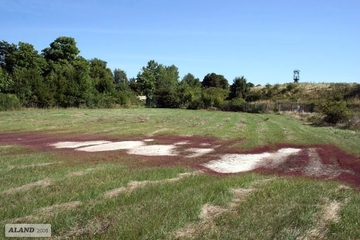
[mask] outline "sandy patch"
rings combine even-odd
[[[342,204],[336,201],[333,201],[328,204],[324,206],[323,211],[322,217],[322,221],[326,222],[330,222],[333,221],[335,222],[339,221],[339,215],[338,215],[341,209],[342,205]]]
[[[175,182],[187,177],[200,174],[204,173],[201,171],[194,171],[196,172],[191,172],[181,173],[175,178],[166,179],[150,181],[146,180],[147,181],[131,181],[124,187],[117,188],[106,192],[104,194],[104,198],[112,198],[117,196],[122,193],[126,192],[129,193],[135,190],[135,189],[144,187],[149,184],[158,184],[170,182]]]
[[[160,129],[153,132],[148,135],[149,136],[153,136],[159,133],[168,131],[171,129],[167,128],[162,128],[164,129]]]
[[[75,208],[81,205],[81,202],[79,201],[72,201],[74,202],[70,202],[59,204],[54,205],[47,207],[42,208],[37,210],[38,214],[47,214],[47,215],[56,213],[57,212],[65,210],[70,210]]]
[[[246,189],[240,188],[238,189],[231,189],[234,195],[234,197],[230,204],[228,208],[223,208],[223,207],[210,204],[207,203],[202,206],[199,216],[200,221],[195,223],[191,223],[182,228],[179,229],[172,234],[175,239],[198,239],[197,235],[205,231],[210,230],[216,230],[219,226],[214,225],[213,219],[227,212],[232,211],[236,211],[235,208],[237,206],[242,202],[249,193],[253,191],[253,189]]]
[[[193,158],[202,156],[210,153],[214,151],[214,149],[212,148],[188,148],[190,149],[186,149],[186,151],[190,152],[194,152],[193,153],[185,157],[189,158]]]
[[[81,235],[92,236],[105,236],[106,234],[106,230],[114,223],[109,220],[106,220],[97,218],[93,218],[93,219],[87,221],[86,225],[84,226],[77,224],[69,231],[60,233],[60,238],[58,239],[81,239]]]
[[[204,147],[208,146],[212,146],[211,145],[210,143],[201,143],[200,146],[206,146]]]
[[[226,210],[226,209],[219,206],[208,204],[203,205],[203,206],[199,215],[199,218],[204,220],[212,218],[221,214],[227,211]]]
[[[153,139],[145,139],[142,141],[147,142],[151,142],[155,140]]]
[[[175,150],[176,147],[173,145],[149,145],[147,146],[141,146],[134,148],[128,150],[128,153],[131,154],[135,155],[152,156],[177,156],[178,154]]]
[[[54,205],[34,210],[34,214],[14,219],[13,219],[9,222],[18,223],[26,223],[40,221],[44,219],[45,218],[52,217],[56,214],[62,211],[68,211],[74,209],[82,204],[80,201],[73,201],[71,202],[70,202],[59,204]]]
[[[137,148],[145,144],[141,141],[122,141],[120,142],[112,142],[98,145],[85,147],[75,149],[78,151],[93,152],[109,151],[120,150],[126,150],[134,148]]]
[[[82,176],[92,171],[98,170],[102,170],[104,168],[89,168],[83,171],[80,171],[72,172],[68,174],[68,177],[77,176]]]
[[[101,141],[93,141],[75,142],[70,142],[72,141],[66,142],[60,142],[52,144],[49,145],[56,148],[76,148],[93,145],[98,145],[103,144],[110,143],[109,141],[105,141],[99,140]]]
[[[191,223],[179,229],[175,232],[173,233],[174,239],[200,239],[198,235],[202,232],[208,229],[214,230],[218,227],[214,224],[212,219],[217,216],[218,216],[227,211],[228,210],[219,206],[208,204],[204,204],[202,207],[199,215],[200,221],[195,223]]]
[[[12,194],[17,192],[26,191],[32,188],[37,187],[45,187],[49,186],[52,182],[52,179],[48,178],[35,182],[31,183],[15,188],[9,189],[5,191],[4,191],[1,193],[8,194]]]
[[[75,151],[94,152],[110,151],[121,150],[128,150],[128,154],[148,156],[176,156],[180,153],[175,149],[179,146],[188,145],[192,143],[189,141],[182,141],[167,145],[147,145],[148,142],[154,141],[154,139],[145,139],[142,141],[122,141],[118,142],[102,141],[96,141],[74,142],[60,142],[49,145],[58,148],[69,148],[77,150]],[[205,155],[215,150],[212,148],[188,148],[183,151],[191,152],[193,153],[185,157],[190,158],[199,157]],[[207,143],[203,143],[202,146],[211,146]]]
[[[179,229],[170,234],[174,239],[200,239],[198,235],[199,235],[205,231],[216,231],[220,226],[216,225],[213,221],[213,219],[225,213],[229,212],[236,213],[236,207],[243,202],[250,193],[256,190],[256,188],[260,187],[264,184],[276,178],[268,178],[270,179],[259,180],[252,182],[251,186],[252,188],[236,188],[230,189],[234,196],[227,208],[206,203],[202,207],[199,216],[200,221],[188,224],[182,228]]]
[[[21,168],[36,167],[40,167],[52,165],[57,164],[63,163],[61,162],[53,162],[51,163],[43,163],[35,164],[25,165],[21,165],[17,166],[17,168]]]
[[[104,198],[112,198],[117,196],[121,194],[122,193],[127,191],[127,188],[125,187],[121,187],[119,188],[115,188],[117,189],[110,190],[104,193]]]
[[[11,145],[0,145],[0,149],[6,149],[14,147]]]
[[[187,177],[193,176],[205,173],[203,171],[199,170],[200,171],[189,172],[181,173],[177,176],[179,177],[168,179],[165,180],[168,182],[175,182]]]
[[[310,230],[303,239],[325,239],[325,235],[326,235],[328,230],[327,227],[331,222],[336,222],[340,220],[339,213],[342,207],[343,207],[343,203],[342,203],[335,201],[330,201],[330,199],[326,199],[325,203],[323,206],[321,211],[318,215],[319,220],[318,221],[316,225],[311,229]]]
[[[235,189],[231,189],[234,195],[234,197],[231,203],[230,204],[230,209],[233,209],[237,207],[241,202],[245,200],[246,196],[251,193],[251,192],[255,190],[251,188],[248,189],[242,188],[237,188]]]
[[[326,164],[323,163],[319,155],[316,150],[316,148],[310,148],[309,150],[308,148],[309,161],[308,165],[303,170],[306,175],[311,176],[326,176],[337,177],[341,172],[338,166],[334,165]]]
[[[203,164],[203,166],[212,170],[216,172],[223,173],[236,173],[250,171],[255,169],[263,164],[272,164],[278,165],[285,161],[287,157],[293,154],[297,153],[301,151],[301,149],[291,148],[283,148],[273,153],[268,152],[257,154],[226,154],[221,156],[219,160],[214,160],[207,163]]]
[[[178,142],[173,145],[181,145],[179,146],[184,145],[190,144],[190,141],[180,141],[182,142]]]

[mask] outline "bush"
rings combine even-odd
[[[201,98],[204,105],[204,109],[205,107],[206,109],[215,107],[216,108],[221,108],[222,104],[223,106],[224,99],[228,96],[229,92],[227,89],[218,88],[210,87],[212,88],[208,88],[204,89],[201,95]]]
[[[180,98],[175,90],[164,89],[160,89],[155,92],[155,94],[154,98],[156,102],[156,106],[160,108],[178,108],[180,105]]]
[[[324,120],[324,121],[328,123],[335,124],[349,120],[352,114],[350,110],[347,108],[346,103],[345,101],[326,100],[325,102],[320,105],[319,109],[321,113],[325,115]]]
[[[192,101],[191,101],[188,106],[187,109],[189,109],[196,110],[205,108],[204,103],[202,100],[203,99],[196,99]]]
[[[19,109],[20,107],[20,102],[16,95],[12,94],[6,94],[0,93],[0,109],[1,111],[12,110]]]
[[[248,103],[243,106],[245,106],[244,111],[250,113],[263,113],[267,112],[267,104],[265,103]]]
[[[226,111],[233,111],[237,112],[240,111],[244,111],[244,109],[246,102],[244,99],[240,98],[235,98],[230,101],[225,101],[221,107],[221,110]]]
[[[348,128],[353,129],[360,129],[360,112],[356,112],[358,113],[352,115],[349,120],[347,126]]]
[[[99,99],[98,106],[98,107],[105,108],[112,108],[116,107],[118,99],[115,97],[109,94],[101,94]]]
[[[261,100],[263,97],[262,92],[260,91],[250,91],[247,96],[246,99],[246,101],[251,102],[253,102]]]

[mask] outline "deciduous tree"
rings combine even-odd
[[[245,77],[241,76],[242,77],[236,77],[233,82],[233,83],[230,87],[230,93],[229,97],[230,99],[239,98],[246,99],[247,96],[250,90],[250,83],[247,83],[247,81]]]
[[[144,94],[147,98],[147,104],[149,105],[152,99],[153,99],[153,95],[156,87],[156,82],[157,80],[162,67],[162,65],[160,65],[156,62],[154,60],[150,60],[147,64],[147,66],[146,67],[142,67],[142,70],[138,73],[137,78],[137,82],[139,89],[143,95]]]
[[[94,81],[96,90],[100,93],[106,93],[111,94],[113,93],[115,89],[114,84],[114,78],[111,71],[107,66],[107,62],[97,58],[93,58],[95,59],[90,60],[90,76],[93,80]]]
[[[202,82],[202,86],[206,88],[213,87],[217,88],[228,89],[229,85],[227,80],[223,75],[219,75],[214,73],[208,73],[204,78]]]
[[[75,39],[71,37],[62,36],[55,39],[51,44],[50,42],[50,47],[43,49],[42,52],[44,56],[47,61],[58,62],[69,62],[73,61],[77,57],[80,52],[81,51],[77,48]]]

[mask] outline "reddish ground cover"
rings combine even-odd
[[[234,140],[226,141],[214,138],[177,136],[157,136],[137,138],[113,138],[95,135],[72,136],[66,135],[57,135],[26,133],[19,134],[0,134],[0,144],[11,144],[22,145],[41,152],[55,152],[62,158],[69,161],[84,162],[123,162],[132,167],[180,166],[190,167],[203,169],[210,173],[224,175],[206,168],[202,165],[224,154],[234,153],[249,154],[257,154],[267,152],[273,152],[283,148],[298,148],[302,150],[297,154],[292,155],[283,160],[280,164],[263,164],[252,171],[259,173],[274,174],[289,176],[297,176],[339,181],[350,184],[360,189],[360,157],[349,154],[336,147],[329,145],[319,145],[305,146],[285,144],[281,144],[274,146],[266,146],[248,151],[244,152],[232,148],[233,144],[242,140]],[[51,144],[67,141],[96,141],[100,140],[113,141],[143,141],[147,139],[153,139],[148,144],[165,144],[185,143],[177,145],[177,150],[179,154],[175,156],[145,156],[133,155],[129,156],[125,150],[112,151],[91,153],[79,151],[72,149],[57,149],[51,146]],[[214,151],[199,157],[189,158],[188,148],[213,148]]]

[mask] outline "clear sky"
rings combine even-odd
[[[129,78],[134,77],[150,59],[167,66],[174,64],[179,68],[180,80],[186,73],[191,73],[202,80],[205,75],[212,72],[224,75],[231,84],[236,76],[243,76],[250,82],[259,85],[292,82],[293,70],[300,69],[300,82],[360,82],[360,0],[199,0],[0,0],[0,20],[1,24],[0,39],[12,43],[24,42],[32,44],[40,52],[59,36],[67,36],[75,38],[81,55],[87,59],[99,58],[107,62],[111,69],[118,68],[126,71]]]

